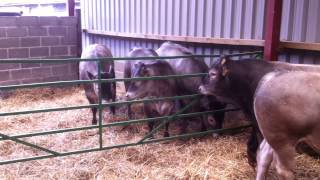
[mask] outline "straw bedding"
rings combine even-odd
[[[0,166],[0,179],[6,179],[254,179],[255,172],[248,164],[246,160],[246,142],[248,135],[246,131],[235,135],[222,135],[215,138],[211,136],[144,145],[68,156]],[[91,121],[91,111],[87,109],[75,110],[3,117],[0,120],[0,131],[10,135],[66,128],[78,127],[90,125]],[[82,89],[78,87],[67,88],[44,88],[25,90],[17,90],[7,99],[0,101],[0,111],[5,112],[58,107],[88,104]],[[22,139],[60,152],[98,147],[98,137],[97,130],[89,130],[87,131],[73,132]],[[111,145],[134,142],[138,140],[147,132],[146,124],[124,127],[107,128],[103,130],[104,145]],[[0,141],[0,160],[4,160],[43,155],[47,153],[8,141]],[[316,160],[304,155],[297,155],[297,163],[296,174],[299,179],[317,179],[320,174],[320,160]],[[104,115],[105,122],[125,120],[125,107],[119,107],[117,111],[117,116],[113,117],[106,111]],[[140,106],[134,106],[135,118],[144,117]],[[230,113],[228,117],[229,124],[238,120]],[[275,179],[275,173],[273,169],[269,173],[269,179]],[[119,92],[118,97],[122,96],[123,92]],[[158,137],[163,136],[159,132]]]

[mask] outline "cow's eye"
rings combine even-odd
[[[217,74],[216,72],[209,72],[209,76],[211,80],[212,79],[216,78]]]

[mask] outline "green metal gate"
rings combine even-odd
[[[14,135],[10,136],[0,132],[0,141],[9,140],[40,150],[47,153],[46,155],[3,161],[0,162],[0,165],[36,160],[47,158],[67,156],[70,155],[111,149],[152,143],[171,140],[181,138],[200,136],[211,133],[216,133],[230,131],[247,128],[251,126],[250,124],[238,127],[212,130],[202,132],[190,133],[155,139],[149,139],[149,137],[165,125],[166,122],[173,121],[178,118],[192,117],[220,112],[236,111],[240,109],[236,108],[233,108],[202,112],[183,114],[186,110],[194,105],[199,99],[200,94],[187,95],[183,96],[165,97],[140,100],[126,101],[106,103],[102,103],[101,92],[100,91],[98,104],[75,106],[43,109],[39,109],[26,111],[8,112],[1,112],[0,117],[27,114],[70,110],[97,107],[100,110],[98,114],[99,118],[98,125],[94,125],[82,127],[63,129]],[[180,78],[204,76],[208,73],[187,74],[183,75],[157,76],[136,78],[125,78],[105,79],[101,79],[101,61],[134,60],[167,59],[202,57],[218,57],[218,55],[192,55],[190,56],[151,57],[147,57],[127,58],[129,57],[111,58],[83,59],[76,58],[64,59],[36,59],[20,60],[16,59],[8,60],[9,59],[0,60],[0,63],[72,63],[82,61],[98,61],[98,79],[94,80],[86,80],[64,81],[40,83],[26,84],[20,85],[0,86],[0,90],[9,90],[21,88],[29,88],[53,86],[58,86],[73,85],[91,83],[98,83],[100,88],[102,82],[132,81],[143,80],[156,80],[172,78]],[[109,106],[118,106],[128,104],[151,102],[169,100],[185,99],[185,98],[191,99],[192,101],[173,115],[161,117],[151,118],[139,119],[103,124],[102,119],[102,109]],[[99,147],[65,152],[58,152],[33,144],[21,139],[22,138],[48,135],[69,132],[82,131],[92,129],[99,129]],[[149,121],[161,121],[161,123],[137,142],[110,146],[103,146],[103,138],[102,133],[104,128],[116,126],[123,126],[131,124],[148,122]],[[262,54],[261,50],[255,52],[230,54],[226,56],[236,56]]]

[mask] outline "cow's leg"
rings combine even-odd
[[[201,118],[201,131],[206,131],[207,129],[207,125],[206,121],[208,120],[208,115],[202,115]]]
[[[112,98],[112,102],[116,102],[116,83],[114,82],[112,83],[113,87],[112,85],[113,91]],[[114,106],[110,106],[110,110],[113,115],[115,115],[115,113],[116,107]]]
[[[93,90],[89,89],[92,87],[84,86],[86,87],[85,92],[87,98],[90,104],[95,104],[97,102],[97,98],[93,92]],[[92,125],[98,124],[97,123],[96,115],[97,111],[97,108],[93,107],[94,108],[91,108],[93,118],[92,116]]]
[[[147,104],[144,104],[144,111],[147,117],[147,118],[151,118],[156,117],[156,116],[152,109],[148,106],[151,106]],[[149,133],[152,131],[155,123],[154,121],[149,121],[148,123]],[[153,133],[150,137],[150,138],[154,138]]]
[[[170,136],[169,133],[169,123],[168,121],[165,125],[164,137],[169,137]]]
[[[92,125],[96,125],[97,123],[96,115],[97,109],[98,108],[91,108],[92,114],[93,114]]]
[[[125,63],[124,72],[124,78],[131,78],[131,67],[130,63]],[[129,104],[127,104],[127,115],[129,119],[132,119],[131,110],[131,105]],[[128,92],[128,88],[129,88],[131,82],[129,81],[124,81],[124,83],[125,91]]]
[[[115,115],[115,106],[110,106],[110,110],[113,115]]]
[[[188,124],[189,124],[187,119],[183,118],[181,118],[178,120],[179,124],[180,132],[178,133],[183,134],[185,134],[187,130]]]
[[[216,114],[215,112],[213,116],[216,123],[215,125],[215,129],[220,129],[222,128],[225,117],[225,112],[217,112]],[[223,109],[227,106],[223,104],[221,104],[219,103],[216,107],[216,109]]]
[[[295,166],[295,162],[294,158],[295,152],[295,147],[290,144],[279,143],[281,144],[281,147],[279,147],[276,149],[274,149],[274,153],[276,161],[276,170],[280,180],[293,180],[294,178],[293,170]]]
[[[177,121],[178,121],[178,125],[180,129],[180,133],[179,131],[180,134],[185,134],[188,126],[188,122],[186,118],[178,118]],[[175,112],[179,111],[182,107],[183,105],[183,101],[179,100],[175,100]]]
[[[131,119],[132,119],[132,114],[131,116],[132,112],[131,110],[131,106],[129,103],[127,106],[127,110],[128,118]]]
[[[273,151],[269,144],[265,141],[267,140],[263,140],[261,144],[260,145],[259,150],[257,154],[257,173],[256,180],[263,180],[266,178],[267,172],[271,163],[273,159]]]
[[[91,108],[93,118],[92,116],[92,125],[98,124],[97,123],[96,115],[97,111],[97,109],[98,108],[95,107]],[[95,102],[92,98],[88,97],[88,100],[90,104],[95,104]]]
[[[153,130],[154,125],[154,121],[150,121],[149,123],[148,121],[149,133]],[[150,137],[150,138],[154,138],[153,133]],[[148,116],[148,118],[149,118],[149,117]]]
[[[259,147],[259,144],[257,134],[257,130],[255,126],[253,126],[252,129],[250,136],[247,143],[247,152],[248,162],[250,166],[255,167],[256,163],[256,153]]]
[[[172,103],[165,103],[161,105],[162,107],[161,106],[161,111],[159,112],[158,113],[159,116],[169,116],[175,113],[176,111],[177,113],[177,110],[181,108],[181,103],[180,101],[176,101]],[[166,122],[165,125],[164,137],[168,137],[170,136],[169,131],[169,123],[171,122]]]

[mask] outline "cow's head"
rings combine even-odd
[[[141,81],[137,80],[138,81],[131,81],[126,94],[126,98],[129,100],[133,99],[142,98],[148,96],[150,91],[154,88],[153,85],[154,81],[152,80],[145,80]],[[137,62],[139,63],[135,63],[133,68],[132,71],[132,77],[134,78],[145,77],[149,77],[154,75],[153,68],[152,64],[146,64],[142,62]]]
[[[203,80],[202,84],[199,88],[200,93],[206,95],[212,95],[216,97],[220,100],[223,100],[220,98],[227,97],[230,95],[230,78],[229,80],[230,70],[228,66],[228,65],[231,60],[224,56],[222,56],[219,60],[214,63],[209,70],[208,74]]]
[[[110,100],[114,97],[115,93],[115,86],[114,88],[115,83],[109,82],[103,82],[105,83],[101,83],[101,89],[102,99],[106,101]],[[110,66],[109,72],[101,72],[101,79],[111,79],[115,78],[114,74],[114,70],[112,66]],[[99,83],[94,83],[93,86],[94,91],[96,95],[99,95]],[[88,77],[91,79],[98,79],[98,74],[92,74],[91,72],[87,71]]]

